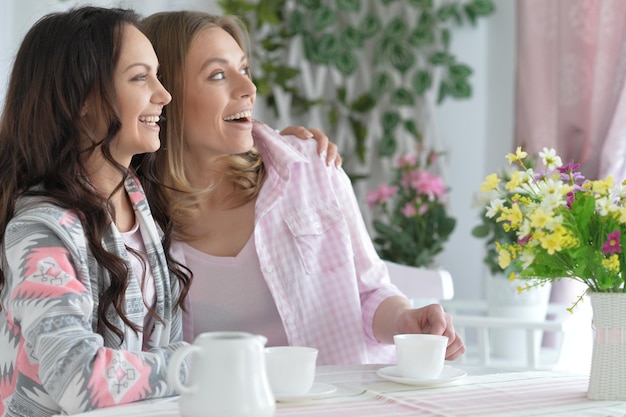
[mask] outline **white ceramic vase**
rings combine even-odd
[[[502,275],[488,277],[485,284],[488,315],[496,317],[516,318],[541,322],[545,320],[550,297],[551,285],[547,284],[519,292],[517,287],[524,286],[528,282],[524,280],[510,280]],[[526,358],[526,337],[525,330],[521,329],[510,330],[506,329],[492,329],[490,333],[490,349],[493,357],[506,360],[512,363],[523,363]],[[541,346],[541,334],[537,334],[535,349],[537,353]]]
[[[588,292],[592,307],[593,315],[593,323],[595,330],[590,376],[588,390],[588,398],[596,400],[626,401],[626,293],[602,293]]]

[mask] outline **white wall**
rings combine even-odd
[[[483,298],[482,278],[487,272],[482,263],[484,252],[483,242],[471,236],[471,230],[479,221],[480,209],[473,206],[473,199],[486,175],[497,170],[507,164],[504,155],[510,151],[513,143],[513,110],[515,59],[515,2],[510,0],[495,0],[497,10],[495,14],[484,20],[475,28],[468,28],[454,31],[452,49],[461,61],[469,64],[475,70],[472,77],[473,95],[469,101],[447,101],[435,110],[435,118],[440,142],[449,150],[450,164],[447,168],[447,178],[451,187],[451,212],[457,219],[457,227],[440,260],[441,265],[450,271],[454,280],[457,298]]]
[[[483,244],[470,235],[470,230],[478,221],[479,209],[472,206],[472,198],[486,175],[504,165],[504,154],[510,151],[513,141],[513,103],[515,32],[515,2],[510,0],[495,0],[497,12],[474,28],[470,26],[454,31],[452,48],[462,62],[466,62],[474,69],[472,99],[464,101],[448,101],[434,110],[433,115],[438,142],[444,144],[449,151],[450,161],[446,174],[451,187],[451,212],[457,219],[457,227],[440,260],[441,265],[450,271],[453,276],[457,298],[482,298],[482,280],[485,270],[482,264]],[[3,98],[7,78],[13,58],[21,39],[30,26],[40,17],[48,12],[64,10],[75,5],[91,4],[108,7],[116,6],[133,8],[143,16],[157,11],[187,8],[204,10],[213,13],[221,13],[216,0],[136,0],[116,1],[102,0],[82,1],[36,0],[10,0],[5,2],[0,18],[0,91]]]

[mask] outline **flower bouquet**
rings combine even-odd
[[[439,154],[431,150],[427,152],[423,151],[417,155],[407,154],[398,157],[391,184],[382,184],[375,190],[368,192],[367,201],[374,214],[373,226],[376,233],[374,241],[381,258],[400,264],[419,267],[428,267],[433,265],[435,256],[443,250],[443,246],[455,228],[456,220],[447,214],[445,203],[447,199],[448,188],[441,177],[431,171]]]
[[[515,231],[516,242],[495,242],[499,265],[502,269],[512,267],[512,276],[541,281],[569,278],[585,283],[591,301],[595,333],[588,393],[588,398],[608,400],[626,400],[626,339],[623,332],[626,327],[626,299],[624,281],[626,274],[626,260],[622,241],[626,230],[626,186],[615,183],[612,177],[599,180],[587,180],[578,171],[579,165],[570,162],[565,166],[554,150],[544,149],[540,154],[545,170],[538,173],[524,164],[528,154],[517,147],[516,153],[507,155],[509,162],[521,168],[513,173],[508,181],[504,181],[495,174],[490,174],[480,188],[482,192],[497,192],[500,196],[492,200],[486,208],[486,216],[500,222],[504,231]]]
[[[621,184],[615,184],[612,176],[602,180],[586,180],[577,170],[580,166],[573,162],[563,165],[561,159],[552,148],[539,153],[545,169],[539,173],[524,164],[528,154],[517,147],[516,153],[507,155],[508,161],[522,169],[514,171],[508,181],[504,181],[496,174],[489,175],[481,187],[481,192],[497,192],[499,196],[490,201],[484,215],[499,222],[505,232],[515,231],[516,241],[495,241],[499,266],[504,269],[512,265],[511,272],[513,277],[550,281],[566,277],[581,281],[593,292],[623,292],[626,264],[621,242],[626,229],[626,188]]]

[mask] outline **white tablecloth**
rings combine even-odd
[[[502,372],[477,368],[468,369],[468,375],[446,386],[428,387],[417,387],[390,382],[379,377],[375,371],[381,366],[373,365],[351,367],[319,367],[315,382],[335,384],[338,390],[327,397],[299,403],[278,403],[276,417],[396,417],[400,416],[493,417],[563,416],[600,417],[626,415],[626,402],[616,401],[593,401],[585,397],[589,376],[547,371]],[[79,414],[84,417],[180,417],[175,399],[121,406]],[[463,367],[453,363],[449,366]]]

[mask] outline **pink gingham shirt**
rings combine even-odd
[[[343,170],[327,166],[316,153],[317,142],[282,136],[264,124],[255,123],[253,134],[255,145],[261,153],[268,175],[256,203],[254,237],[263,276],[274,299],[290,344],[317,347],[319,351],[318,364],[391,363],[394,359],[394,346],[377,343],[373,334],[373,317],[380,303],[388,297],[402,294],[390,281],[384,262],[378,257],[363,220],[350,180]]]

